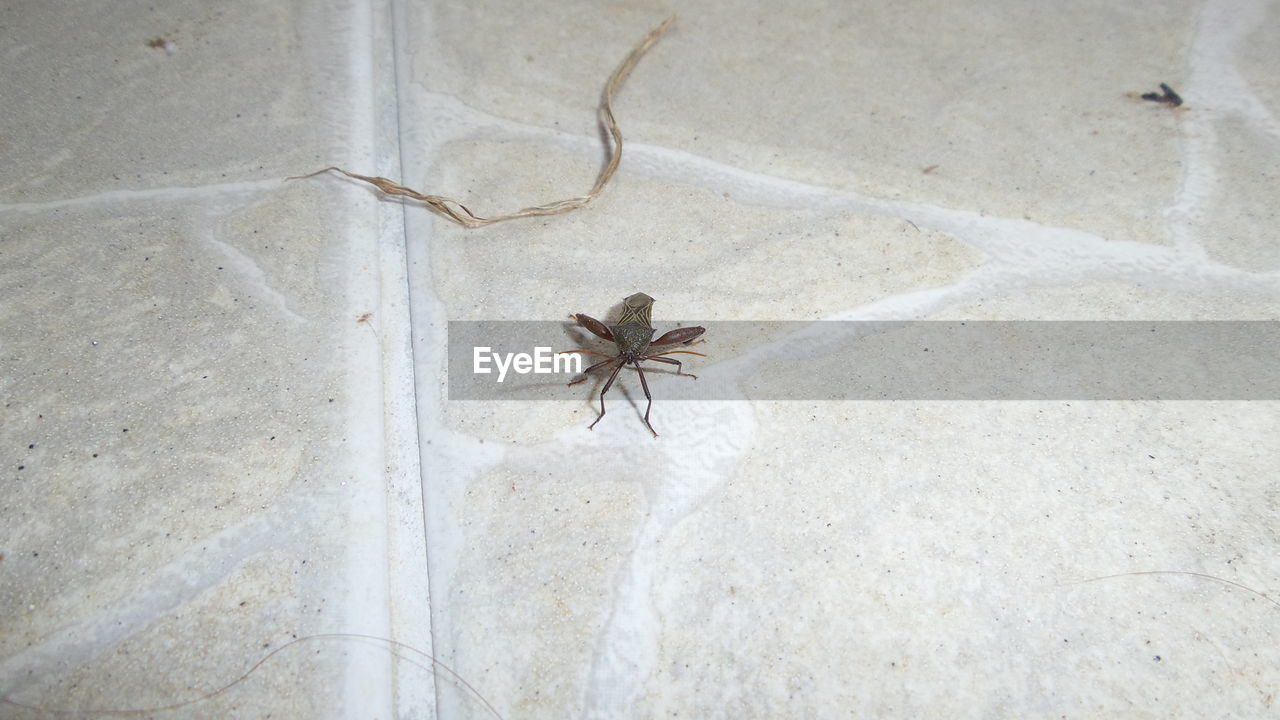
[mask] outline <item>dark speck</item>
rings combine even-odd
[[[1183,102],[1182,98],[1170,87],[1166,83],[1161,83],[1160,86],[1162,93],[1155,93],[1151,92],[1142,94],[1141,99],[1154,102],[1164,103],[1174,107],[1182,106]]]

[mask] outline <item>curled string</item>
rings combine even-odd
[[[401,196],[422,202],[439,214],[467,228],[476,228],[498,222],[520,218],[561,214],[583,207],[598,197],[616,172],[622,156],[623,139],[612,109],[612,101],[617,91],[639,61],[675,20],[676,16],[672,15],[655,28],[628,54],[611,75],[604,91],[599,111],[600,119],[610,135],[612,143],[609,162],[599,175],[590,191],[584,195],[560,200],[493,217],[479,216],[457,200],[437,195],[425,194],[381,177],[361,175],[335,166],[328,167],[307,175],[291,177],[288,180],[303,179],[329,172],[336,172],[356,180],[371,184],[387,195]]]

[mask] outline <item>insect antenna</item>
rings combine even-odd
[[[555,354],[573,354],[573,353],[594,355],[596,356],[608,358],[616,358],[617,356],[607,354],[595,351],[579,349],[573,350],[559,351]]]
[[[646,356],[646,358],[654,358],[666,356],[666,355],[679,353],[684,354],[691,354],[703,357],[710,357],[705,354],[696,351],[680,350],[672,350]]]

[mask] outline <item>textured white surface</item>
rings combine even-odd
[[[1022,5],[973,3],[704,2],[404,3],[37,4],[0,10],[0,166],[0,644],[0,694],[31,705],[92,711],[181,703],[226,684],[295,636],[366,632],[433,653],[506,717],[1261,716],[1276,713],[1280,605],[1236,586],[1190,574],[1109,575],[1163,570],[1206,574],[1274,596],[1280,592],[1280,500],[1274,485],[1280,423],[1275,402],[665,402],[655,383],[655,442],[643,428],[640,389],[625,374],[598,426],[590,383],[565,389],[564,403],[449,403],[444,376],[447,320],[559,319],[574,311],[600,316],[635,290],[657,297],[654,321],[873,319],[1278,319],[1280,259],[1276,234],[1280,10],[1266,2]],[[221,695],[156,717],[491,717],[473,691],[420,656],[350,637],[293,644]],[[280,181],[333,163],[457,198],[489,215],[586,191],[604,159],[594,112],[605,77],[632,45],[674,8],[681,17],[624,85],[615,107],[627,144],[621,170],[602,198],[578,213],[469,231],[338,178]],[[742,377],[784,341],[729,354],[710,337],[692,371]],[[1187,102],[1178,110],[1136,98],[1169,82]],[[40,715],[0,704],[0,718]]]

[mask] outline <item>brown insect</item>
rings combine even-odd
[[[706,331],[704,327],[689,327],[672,330],[653,340],[655,329],[651,323],[651,310],[655,299],[643,293],[637,293],[625,298],[618,324],[609,326],[585,314],[576,314],[569,316],[594,335],[616,344],[617,354],[613,355],[587,350],[572,350],[563,352],[587,354],[607,358],[583,370],[583,376],[570,382],[569,386],[585,381],[590,372],[618,362],[600,394],[601,412],[588,428],[593,428],[605,415],[604,395],[608,392],[623,366],[631,365],[638,372],[647,402],[644,422],[655,438],[659,437],[649,421],[652,399],[640,362],[652,361],[676,365],[676,374],[696,379],[695,375],[683,372],[681,362],[665,356],[680,353],[706,357],[703,353],[686,350],[667,350],[650,354],[650,350],[678,344],[689,345]]]

